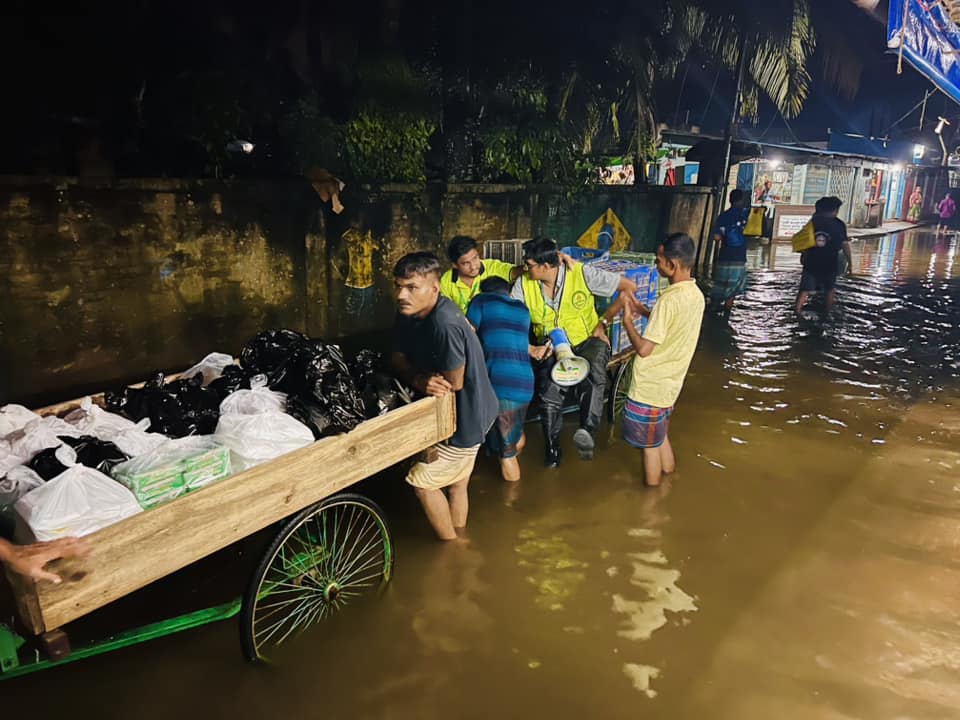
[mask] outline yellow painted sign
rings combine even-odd
[[[344,232],[341,238],[347,249],[347,261],[348,273],[344,283],[347,287],[358,289],[364,289],[374,286],[373,267],[374,254],[379,250],[378,244],[369,230],[364,232],[352,228]]]
[[[609,207],[577,240],[577,246],[588,248],[598,248],[598,238],[606,225],[610,225],[612,230],[611,244],[609,249],[613,251],[621,251],[626,250],[630,247],[631,235],[620,220]]]

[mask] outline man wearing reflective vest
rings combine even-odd
[[[465,314],[472,299],[479,294],[482,281],[490,277],[500,277],[511,283],[519,277],[524,267],[494,259],[481,259],[478,249],[478,243],[474,238],[467,236],[455,236],[448,245],[447,254],[452,267],[444,272],[440,280],[440,293],[459,306]],[[572,267],[576,262],[569,256],[560,252],[559,258],[568,267]]]
[[[483,280],[490,277],[499,277],[511,282],[520,274],[521,269],[507,262],[493,259],[481,260],[475,239],[467,236],[456,236],[449,243],[447,253],[452,267],[444,272],[440,280],[440,293],[458,305],[465,314],[471,300],[480,293],[480,285]]]
[[[612,354],[606,328],[621,309],[620,297],[600,318],[595,310],[595,296],[611,297],[616,292],[634,294],[637,288],[633,281],[614,273],[578,263],[569,268],[561,262],[557,245],[552,239],[539,237],[523,244],[524,273],[513,287],[512,296],[526,304],[531,313],[532,333],[536,344],[531,344],[529,351],[534,360],[537,379],[536,393],[541,405],[541,420],[544,433],[547,467],[557,467],[560,463],[559,437],[562,425],[563,404],[568,391],[573,390],[577,395],[580,410],[579,427],[574,435],[574,441],[581,459],[592,459],[594,448],[593,435],[600,423],[604,403],[608,364]],[[552,349],[547,343],[549,332],[559,327],[565,331],[575,354],[587,360],[591,366],[586,380],[572,388],[561,387],[552,380],[551,373],[555,360],[551,357]]]

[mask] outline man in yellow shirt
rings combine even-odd
[[[519,274],[522,269],[504,261],[492,259],[481,259],[478,251],[476,239],[466,236],[455,236],[448,245],[448,257],[453,267],[442,274],[440,281],[440,290],[443,295],[455,303],[465,313],[472,299],[480,293],[480,285],[483,280],[490,277],[500,277],[511,283]]]
[[[675,459],[668,435],[669,420],[682,387],[698,341],[705,303],[702,293],[690,275],[695,259],[695,244],[687,234],[676,233],[669,236],[657,251],[657,271],[669,280],[670,285],[660,296],[650,315],[648,324],[642,337],[634,326],[634,316],[641,311],[636,302],[624,302],[623,326],[638,356],[633,361],[632,375],[624,413],[623,430],[625,440],[635,447],[642,448],[646,484],[653,487],[660,484],[663,473],[672,473],[675,468]]]

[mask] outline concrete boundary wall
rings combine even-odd
[[[346,210],[336,216],[301,179],[216,181],[168,179],[86,180],[56,177],[0,177],[0,390],[0,403],[45,401],[144,377],[151,369],[182,369],[212,350],[237,352],[247,339],[265,328],[283,326],[326,337],[379,336],[391,325],[393,313],[391,294],[393,264],[408,251],[426,249],[442,254],[446,240],[459,233],[485,240],[550,235],[564,245],[573,244],[609,208],[629,232],[631,249],[650,251],[667,231],[682,230],[702,239],[711,221],[710,195],[705,187],[598,187],[572,194],[561,188],[538,186],[471,185],[386,186],[379,189],[348,186],[342,197]]]

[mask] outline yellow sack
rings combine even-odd
[[[792,236],[791,240],[792,244],[792,248],[794,252],[802,252],[816,245],[815,234],[812,220],[809,220],[802,229]]]
[[[761,237],[763,233],[763,221],[767,210],[763,207],[752,207],[750,213],[749,217],[744,229],[744,236]]]

